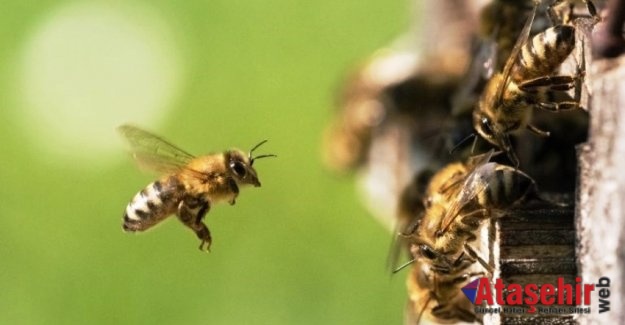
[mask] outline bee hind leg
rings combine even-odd
[[[581,85],[585,74],[582,67],[578,66],[576,74],[573,76],[568,75],[548,76],[536,78],[525,82],[519,85],[520,89],[527,92],[534,93],[538,100],[536,106],[541,109],[553,112],[576,109],[580,107],[581,93]],[[569,89],[576,89],[573,97],[566,93]]]
[[[466,322],[472,323],[477,320],[476,315],[470,310],[466,310],[454,304],[440,304],[432,308],[431,313],[436,317],[440,319],[457,319]]]
[[[575,87],[576,81],[580,78],[579,71],[577,76],[564,75],[546,76],[536,78],[523,82],[519,84],[519,89],[528,92],[536,92],[541,90],[554,91],[566,91],[571,89]]]
[[[229,186],[231,191],[233,194],[232,198],[229,200],[229,204],[233,206],[236,202],[236,198],[238,197],[239,192],[239,188],[234,179],[230,178],[229,178],[228,182],[228,186]]]
[[[468,255],[470,256],[479,262],[484,268],[488,273],[492,275],[494,271],[492,266],[489,265],[485,260],[481,258],[478,254],[471,246],[466,243],[465,242],[464,247],[464,248]]]
[[[580,106],[579,102],[573,101],[562,101],[562,102],[540,103],[539,102],[538,107],[544,110],[555,112],[561,111],[564,110],[569,110],[578,109]]]
[[[205,199],[188,197],[183,199],[179,205],[177,215],[179,220],[188,227],[195,232],[197,236],[201,241],[199,249],[203,251],[210,251],[210,247],[212,242],[212,238],[209,229],[202,221],[204,217],[210,209],[210,203],[204,200]]]
[[[548,6],[547,11],[548,18],[553,26],[557,25],[566,24],[573,20],[572,15],[574,5],[572,3],[568,3],[568,7],[564,10],[557,8],[563,6],[563,3],[567,1],[563,0],[554,0],[553,3]]]
[[[542,130],[535,126],[531,124],[527,124],[526,128],[530,131],[536,135],[540,137],[549,137],[550,135],[550,133],[551,132]]]

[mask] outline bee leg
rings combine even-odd
[[[534,92],[538,91],[542,88],[547,90],[564,91],[571,89],[574,87],[579,76],[561,75],[554,76],[547,76],[535,78],[521,83],[519,85],[519,89],[528,92]]]
[[[229,178],[228,180],[228,184],[233,194],[233,196],[229,202],[230,205],[234,205],[236,203],[236,199],[238,196],[239,192],[239,188],[233,178]]]
[[[212,238],[209,229],[202,221],[204,217],[210,209],[210,204],[203,199],[197,198],[185,197],[179,205],[177,215],[180,221],[196,233],[197,236],[201,241],[199,249],[202,250],[210,251],[210,246],[212,242]]]
[[[549,137],[550,135],[550,133],[551,132],[542,130],[535,126],[531,124],[527,124],[526,128],[530,131],[536,135],[540,137]]]
[[[508,158],[512,164],[517,169],[520,163],[520,162],[518,158],[514,152],[508,135],[506,134],[502,134],[500,138],[500,147],[506,154]]]
[[[470,273],[466,273],[454,279],[453,278],[453,283],[456,284],[461,284],[465,282],[474,277],[479,276],[483,276],[487,275],[483,272],[472,272]]]
[[[546,103],[538,103],[538,107],[544,110],[555,112],[561,111],[564,110],[569,110],[576,109],[580,107],[579,103],[575,101],[562,101],[564,102]]]
[[[575,4],[571,1],[569,1],[568,9],[565,13],[560,10],[560,12],[556,11],[555,7],[560,6],[562,2],[565,2],[565,0],[555,0],[548,8],[547,12],[549,19],[553,25],[564,24],[572,24],[575,18],[580,18],[574,15],[574,10]],[[595,24],[601,20],[596,8],[594,4],[591,0],[583,0],[590,15],[592,19]]]
[[[454,261],[452,265],[453,269],[464,269],[469,267],[476,261],[470,257],[466,256],[466,255],[463,251],[460,256]]]
[[[575,79],[576,79],[574,95],[574,99],[577,103],[581,102],[582,92],[582,87],[585,86],[585,75],[586,61],[585,46],[585,42],[583,38],[579,41],[581,42],[579,57],[576,61],[577,61],[576,70],[576,74]],[[586,87],[587,92],[590,94],[590,88]]]
[[[430,294],[427,300],[419,312],[417,317],[416,320],[416,324],[421,324],[421,322],[420,321],[425,311],[432,300],[433,297],[432,294]]]
[[[440,302],[438,306],[433,307],[431,311],[432,315],[440,319],[458,319],[464,322],[468,322],[472,323],[477,320],[476,315],[472,311],[459,308],[454,304],[440,304]]]
[[[589,13],[597,22],[601,20],[601,19],[594,4],[591,0],[584,0],[584,2],[586,5],[587,9]]]
[[[475,259],[492,275],[494,271],[492,267],[486,263],[486,261],[482,259],[472,247],[466,243],[465,242],[464,247],[465,251],[469,254],[468,255]]]
[[[548,6],[547,10],[547,14],[550,21],[552,25],[556,25],[565,24],[572,21],[573,3],[569,3],[568,9],[565,13],[563,10],[556,10],[556,7],[560,6],[566,0],[555,0],[552,4]]]
[[[537,78],[525,82],[518,86],[520,89],[527,92],[535,93],[540,99],[536,105],[541,109],[554,112],[565,110],[570,110],[579,108],[579,104],[581,97],[581,83],[584,78],[584,72],[582,67],[578,64],[576,76],[549,76]],[[555,97],[557,92],[567,91],[574,88],[576,93],[573,98],[567,94],[560,93],[560,97],[564,96],[564,98]]]

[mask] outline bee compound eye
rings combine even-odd
[[[246,173],[246,171],[245,167],[241,162],[237,161],[234,161],[230,163],[230,166],[233,172],[239,177],[245,177]]]
[[[432,260],[436,258],[437,254],[429,247],[426,245],[421,245],[420,247],[420,251],[422,255],[428,259]]]
[[[486,134],[491,135],[493,134],[493,131],[491,127],[491,123],[489,119],[487,117],[483,117],[481,120],[482,129],[483,129]]]
[[[431,207],[433,204],[433,198],[430,196],[428,196],[425,200],[424,204],[426,209],[432,208]]]

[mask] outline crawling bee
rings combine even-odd
[[[473,157],[465,162],[450,163],[432,176],[425,192],[423,205],[425,210],[414,210],[421,215],[412,218],[419,221],[413,232],[408,235],[412,242],[410,250],[414,258],[411,262],[415,264],[412,277],[408,282],[413,304],[422,308],[417,314],[422,315],[427,309],[432,317],[447,320],[456,319],[470,321],[475,320],[475,315],[466,304],[465,299],[457,299],[458,289],[473,277],[486,274],[484,270],[492,274],[492,268],[478,253],[486,248],[482,247],[476,248],[469,244],[477,240],[481,230],[486,230],[484,221],[500,217],[504,211],[526,200],[539,199],[535,182],[528,176],[517,169],[489,161],[496,152],[492,151]]]
[[[261,142],[250,150],[246,156],[241,150],[233,149],[220,153],[196,157],[153,134],[130,125],[122,125],[119,130],[129,143],[134,157],[140,165],[167,174],[138,192],[127,206],[123,219],[123,230],[128,232],[145,231],[174,213],[181,222],[195,232],[201,242],[198,249],[209,251],[212,239],[209,229],[202,221],[212,204],[226,200],[233,206],[239,193],[239,186],[252,185],[256,187],[262,186],[253,165],[255,160],[267,157],[276,157],[272,153],[253,157],[252,152],[267,141]]]
[[[407,279],[407,284],[409,295],[409,300],[406,313],[408,317],[406,324],[422,324],[422,321],[427,324],[432,323],[446,323],[460,321],[473,323],[474,322],[480,322],[481,315],[474,313],[475,306],[462,293],[461,288],[476,278],[484,276],[486,273],[478,271],[474,272],[466,271],[462,276],[454,275],[445,275],[432,271],[426,263],[420,263],[413,268]]]
[[[541,130],[530,122],[533,106],[553,112],[578,108],[581,94],[580,84],[583,77],[583,54],[578,66],[576,75],[553,75],[575,47],[575,27],[565,23],[554,26],[529,38],[529,34],[537,9],[537,4],[532,11],[501,72],[493,75],[487,83],[473,112],[473,124],[478,134],[492,144],[506,152],[512,163],[518,166],[519,162],[511,147],[508,133],[525,128],[540,136],[549,136],[548,132]],[[589,0],[586,4],[591,16],[596,17],[596,10]],[[575,94],[572,98],[567,92],[575,87]]]
[[[432,177],[426,193],[425,212],[418,227],[413,244],[417,246],[419,254],[431,262],[433,269],[446,273],[461,270],[467,265],[473,263],[478,256],[467,243],[476,239],[475,233],[482,224],[482,220],[498,217],[497,211],[502,211],[526,199],[538,197],[535,183],[529,176],[514,168],[489,161],[494,153],[491,149],[488,153],[473,157],[464,163],[453,163],[446,166]],[[488,268],[485,262],[478,259],[484,267]]]

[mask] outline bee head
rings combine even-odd
[[[252,161],[247,157],[243,151],[237,150],[231,150],[226,153],[227,168],[228,168],[234,179],[238,184],[246,184],[253,185],[256,187],[260,187],[261,185],[258,179],[257,173],[252,166]]]
[[[254,185],[256,187],[260,187],[261,185],[256,172],[253,166],[254,161],[261,158],[272,157],[276,157],[276,155],[270,154],[261,155],[254,157],[252,155],[253,151],[268,140],[264,140],[252,148],[247,155],[242,150],[232,150],[226,153],[228,168],[234,177],[237,183]]]
[[[496,123],[488,116],[482,113],[477,110],[473,115],[474,126],[478,134],[484,139],[498,148],[502,149],[507,155],[510,160],[515,166],[519,166],[519,161],[512,149],[512,145],[509,137],[507,131],[502,131],[500,126]],[[513,130],[518,128],[519,123],[518,122],[508,126],[503,126],[503,130]]]
[[[419,243],[417,239],[417,243],[412,246],[411,250],[415,256],[418,256],[435,271],[441,273],[449,273],[451,269],[450,264],[446,257],[442,254],[434,249],[429,245],[423,242]]]
[[[499,146],[498,138],[500,138],[499,132],[497,132],[496,127],[491,118],[478,110],[476,110],[473,115],[473,124],[475,129],[479,135],[490,143],[494,145]]]

